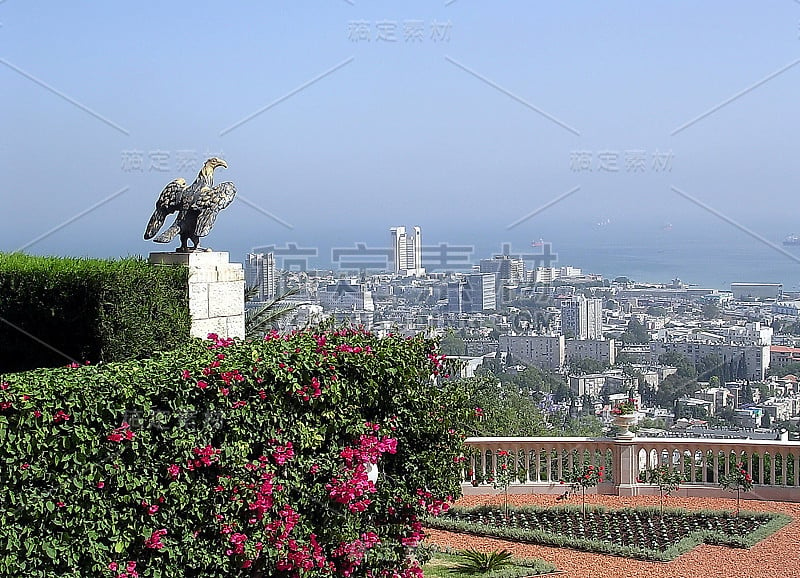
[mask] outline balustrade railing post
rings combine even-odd
[[[615,460],[614,469],[614,476],[616,492],[618,496],[633,496],[638,495],[639,488],[637,483],[638,471],[638,447],[634,439],[623,439],[617,438],[614,442],[614,446],[613,455]]]

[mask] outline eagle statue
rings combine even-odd
[[[211,249],[199,247],[199,238],[207,235],[213,227],[217,214],[231,203],[236,193],[235,185],[231,182],[224,182],[214,186],[213,181],[214,170],[219,167],[228,168],[224,160],[214,157],[205,162],[194,182],[189,186],[183,178],[175,179],[164,188],[155,204],[155,210],[148,223],[144,236],[145,240],[153,238],[161,228],[167,216],[172,213],[179,212],[174,223],[153,241],[160,243],[169,243],[176,235],[180,235],[181,245],[175,252],[186,253],[196,251],[207,251]],[[187,240],[192,240],[194,247],[188,247]]]

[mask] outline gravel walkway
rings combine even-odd
[[[702,544],[689,552],[668,563],[649,562],[567,549],[517,543],[427,529],[428,540],[437,545],[460,549],[471,547],[487,551],[506,548],[519,557],[537,557],[555,565],[562,578],[800,578],[800,504],[768,501],[742,500],[742,510],[778,512],[791,516],[794,520],[776,533],[749,549],[741,549]],[[666,500],[666,506],[696,510],[704,509],[735,510],[735,499],[686,498],[673,496]],[[612,496],[586,496],[587,503],[599,504],[611,508],[642,505],[658,505],[658,496],[629,498]],[[555,497],[543,495],[509,496],[509,501],[515,505],[555,505]],[[501,496],[468,496],[460,499],[456,505],[467,506],[502,503]],[[573,498],[566,503],[580,504],[580,499]]]

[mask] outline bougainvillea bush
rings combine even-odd
[[[146,361],[34,371],[3,376],[0,392],[0,575],[122,578],[272,576],[422,576],[413,553],[422,536],[421,518],[444,511],[459,491],[462,439],[459,427],[472,413],[457,385],[434,382],[441,360],[431,340],[391,337],[379,339],[360,331],[341,330],[322,333],[271,334],[256,342],[234,342],[213,338]],[[377,483],[368,474],[377,469]]]

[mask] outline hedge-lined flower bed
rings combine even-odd
[[[597,507],[588,508],[584,517],[580,507],[569,506],[548,508],[528,507],[511,509],[507,518],[498,507],[483,506],[475,508],[454,508],[438,519],[428,518],[425,523],[432,528],[544,545],[573,548],[586,551],[659,561],[669,561],[704,542],[743,548],[749,547],[775,532],[791,520],[787,516],[764,513],[743,513],[738,518],[728,512],[710,511],[693,512],[676,509],[665,510],[662,517],[658,508],[632,508],[613,510]]]
[[[197,341],[182,349],[147,361],[33,371],[0,378],[0,575],[131,578],[270,576],[421,576],[411,553],[422,537],[421,517],[446,510],[448,501],[459,492],[462,435],[458,428],[472,413],[457,385],[435,385],[431,378],[442,364],[433,342],[424,339],[376,338],[364,332],[343,330],[320,333],[272,334],[257,342]],[[380,473],[376,484],[368,475],[375,467]]]

